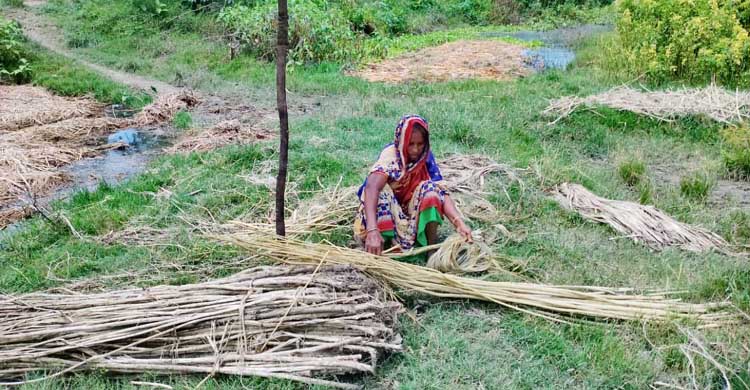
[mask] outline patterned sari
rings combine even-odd
[[[411,249],[415,244],[424,245],[428,244],[424,232],[427,223],[432,222],[442,223],[444,199],[447,192],[439,184],[442,177],[429,146],[429,135],[425,141],[425,149],[418,160],[404,165],[407,160],[407,151],[413,127],[416,122],[429,131],[427,121],[416,115],[407,115],[400,119],[395,131],[394,142],[386,146],[381,152],[378,160],[370,170],[369,174],[380,174],[387,177],[387,184],[379,194],[376,212],[378,229],[385,238],[392,238],[404,250]],[[366,180],[359,190],[360,205],[354,224],[354,233],[363,239],[366,237],[366,214],[364,208]]]

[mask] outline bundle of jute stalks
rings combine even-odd
[[[320,264],[353,265],[370,275],[402,290],[446,298],[476,299],[489,302],[555,321],[562,321],[581,316],[599,318],[628,320],[665,321],[676,319],[685,319],[696,322],[700,327],[717,327],[736,322],[739,317],[724,303],[687,303],[671,297],[669,292],[655,291],[636,293],[633,289],[589,286],[559,286],[529,283],[509,282],[494,282],[448,274],[429,268],[397,261],[381,256],[377,256],[355,249],[338,247],[328,244],[310,243],[288,238],[279,237],[260,230],[249,230],[244,232],[213,236],[218,240],[236,245],[252,253],[281,262],[293,264]]]
[[[713,250],[727,254],[731,254],[730,245],[721,237],[705,229],[679,222],[662,211],[652,206],[646,206],[632,202],[608,199],[597,196],[579,184],[563,183],[552,189],[552,195],[561,207],[578,213],[583,217],[589,220],[607,224],[620,233],[655,250],[662,250],[668,247],[677,247],[684,250],[695,252],[701,252]]]
[[[24,383],[24,374],[40,370],[52,372],[47,377],[25,381],[32,382],[74,371],[102,369],[115,372],[187,373],[245,375],[287,379],[342,388],[358,388],[351,384],[334,381],[333,374],[372,373],[383,353],[401,350],[401,339],[394,328],[400,305],[390,300],[382,286],[349,266],[324,266],[320,263],[312,266],[296,266],[256,267],[226,278],[198,284],[178,286],[165,286],[90,294],[67,294],[36,293],[14,296],[0,296],[0,378],[8,385]]]

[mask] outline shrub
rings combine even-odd
[[[370,35],[376,34],[384,36],[401,34],[407,32],[407,15],[408,9],[404,7],[402,3],[395,1],[382,1],[342,0],[340,6],[343,15],[349,22],[354,30]]]
[[[674,78],[682,79],[692,82],[706,82],[715,76],[717,80],[724,83],[735,84],[750,80],[750,41],[747,30],[743,27],[737,17],[737,10],[731,0],[622,0],[618,2],[619,19],[616,26],[621,38],[623,60],[631,70],[637,73],[644,73],[658,81]]]
[[[714,185],[714,183],[707,174],[694,174],[688,176],[682,177],[680,181],[680,191],[683,196],[690,199],[698,201],[705,201]]]
[[[31,76],[31,71],[25,50],[22,43],[24,38],[20,28],[16,22],[3,20],[5,19],[0,18],[0,82],[11,82],[18,83],[27,82]]]
[[[358,56],[361,43],[356,34],[350,29],[347,21],[338,8],[325,8],[310,0],[292,0],[288,2],[289,10],[289,61],[296,63],[349,60],[354,56]],[[239,41],[243,49],[258,57],[270,60],[275,57],[277,18],[277,6],[275,1],[268,1],[254,7],[239,5],[228,7],[221,11],[219,19]]]

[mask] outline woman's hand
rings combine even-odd
[[[465,241],[470,243],[473,242],[472,231],[464,222],[464,221],[459,219],[459,223],[456,226],[456,230],[465,240]]]
[[[365,246],[366,252],[376,255],[381,255],[383,249],[383,245],[384,241],[379,231],[377,230],[368,231],[365,242]]]

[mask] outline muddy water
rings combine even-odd
[[[508,37],[527,42],[541,42],[542,46],[524,50],[527,65],[535,70],[540,71],[548,69],[566,69],[568,65],[575,60],[575,46],[583,39],[613,30],[611,25],[599,25],[589,24],[575,27],[543,31],[520,31],[507,33],[486,33],[482,36],[493,37]]]
[[[54,198],[59,198],[81,189],[93,191],[102,183],[113,185],[118,184],[146,169],[148,163],[158,154],[161,147],[166,144],[162,138],[145,133],[140,133],[141,142],[121,150],[111,150],[100,156],[81,160],[67,166],[62,170],[71,180],[71,184],[65,188],[57,191]]]

